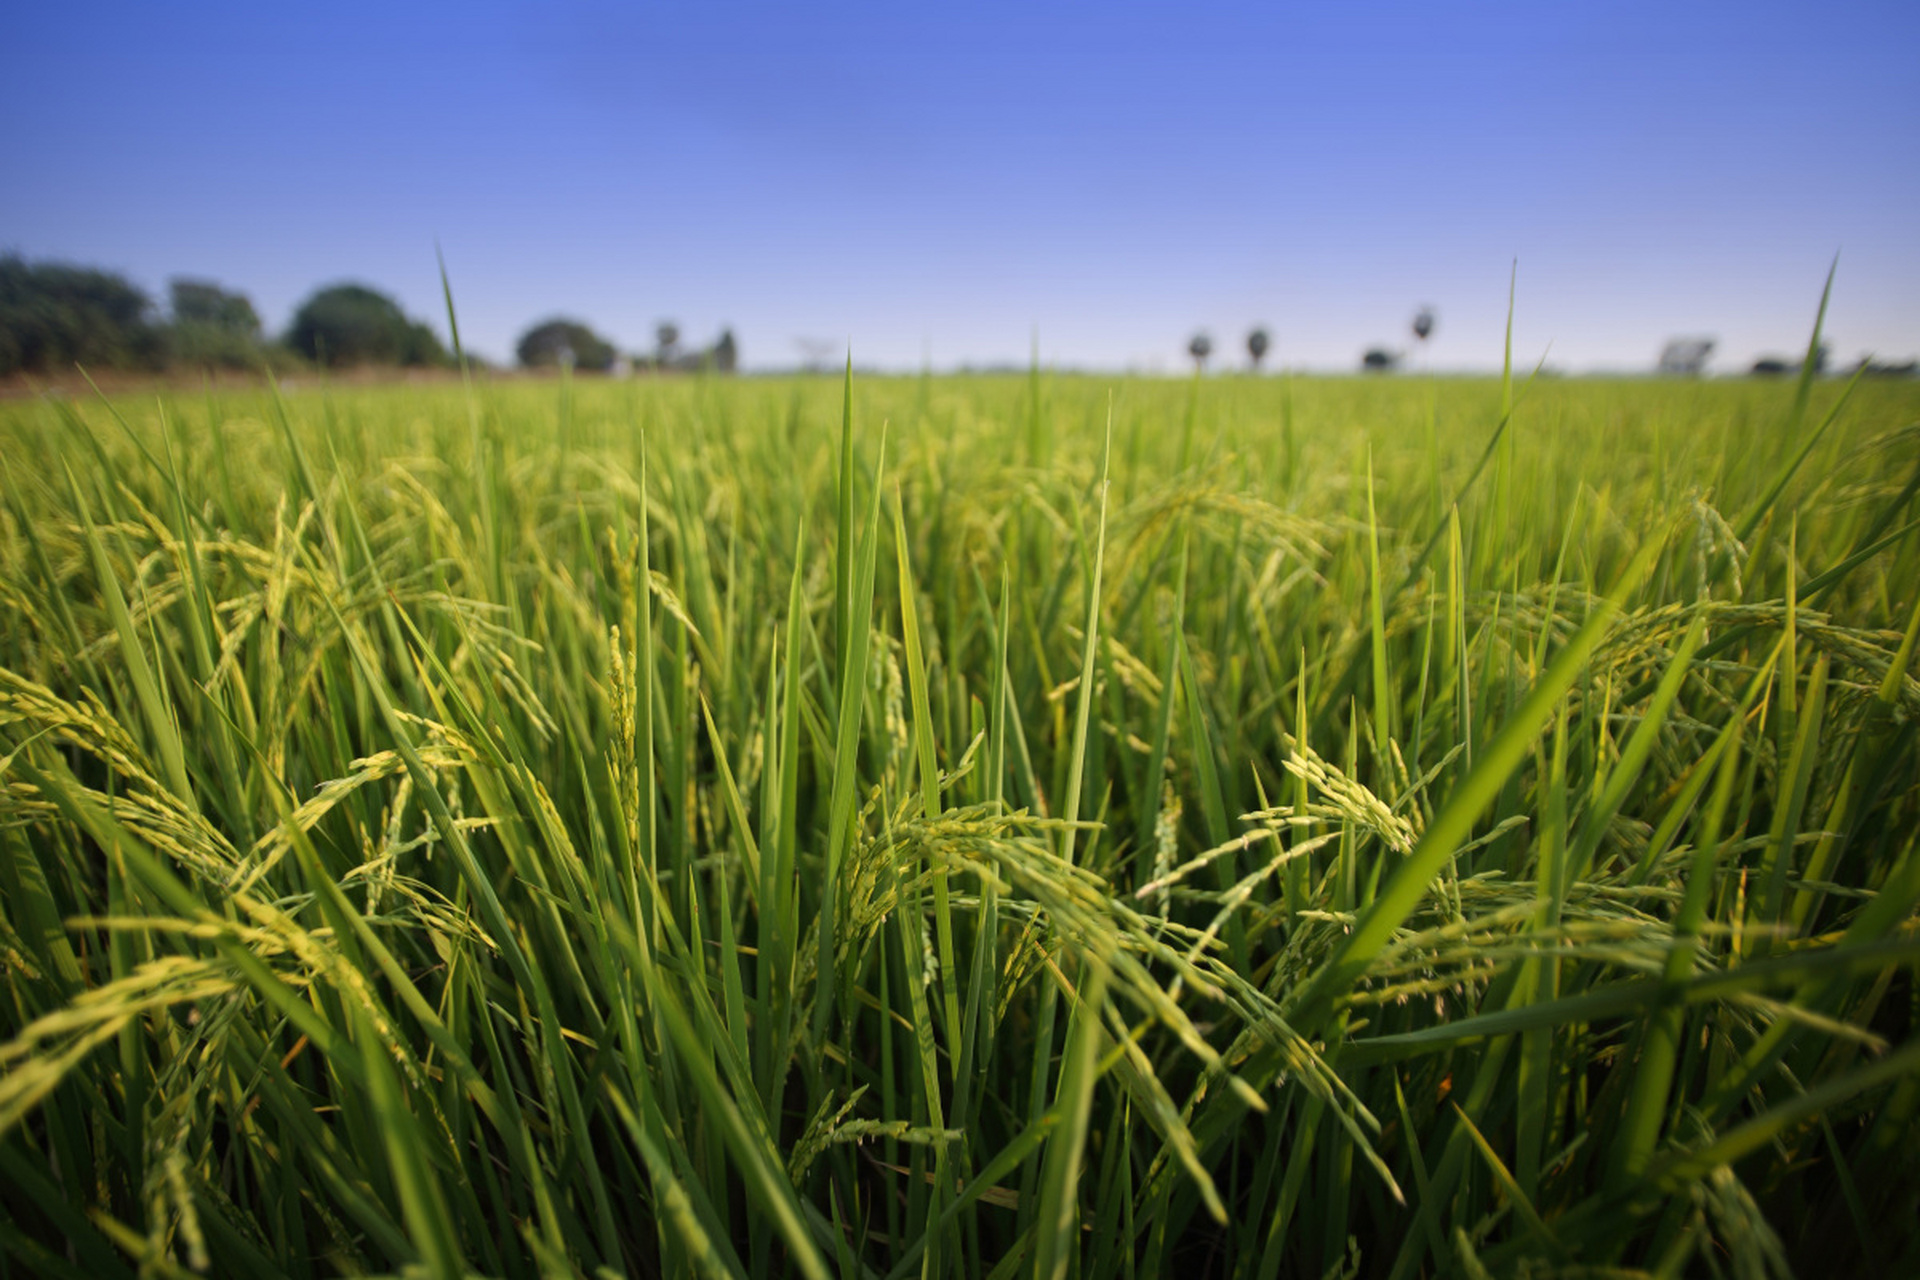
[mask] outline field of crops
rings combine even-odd
[[[26,401],[0,406],[0,1276],[242,1275],[1360,1276],[1920,1274],[1920,681],[1920,389],[1909,383],[1220,378],[1121,382],[1036,373],[1032,378],[579,381]]]

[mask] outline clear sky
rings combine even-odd
[[[0,250],[120,268],[160,298],[171,275],[208,277],[247,292],[274,330],[315,285],[351,278],[374,284],[444,329],[433,246],[443,247],[468,343],[497,360],[532,321],[563,312],[638,350],[666,318],[697,343],[732,325],[749,368],[795,364],[807,339],[886,368],[1025,361],[1034,338],[1051,365],[1178,370],[1196,328],[1236,361],[1254,322],[1274,332],[1273,364],[1350,369],[1368,345],[1411,346],[1406,322],[1422,302],[1439,308],[1434,368],[1498,367],[1510,264],[1519,260],[1515,359],[1574,370],[1647,368],[1668,336],[1716,335],[1719,372],[1804,346],[1828,263],[1841,254],[1829,325],[1837,360],[1920,355],[1920,3],[1316,3],[619,4],[603,3],[16,3],[0,18]]]

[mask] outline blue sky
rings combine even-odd
[[[808,339],[883,367],[1024,361],[1035,336],[1049,364],[1178,370],[1196,328],[1235,358],[1252,323],[1271,327],[1279,364],[1349,369],[1368,345],[1410,346],[1406,321],[1422,302],[1440,309],[1429,361],[1437,368],[1498,367],[1510,264],[1519,260],[1516,360],[1576,369],[1647,367],[1669,335],[1717,335],[1719,371],[1803,346],[1829,261],[1841,254],[1829,326],[1837,357],[1920,355],[1920,4],[1330,4],[408,4],[381,4],[14,4],[0,55],[0,251],[114,266],[159,296],[173,274],[212,278],[248,292],[274,329],[317,284],[363,279],[443,327],[433,246],[444,249],[468,342],[499,359],[532,321],[563,312],[636,349],[669,317],[697,342],[731,324],[750,367],[794,364]]]

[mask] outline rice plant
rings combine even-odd
[[[0,947],[0,1273],[41,1276],[1159,1276],[1809,1275],[1919,1273],[1920,681],[1920,397],[1910,385],[1213,378],[1182,382],[1027,378],[570,381],[23,402],[0,407]]]

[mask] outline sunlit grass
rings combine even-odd
[[[13,404],[0,410],[0,738],[6,1011],[0,1015],[0,1249],[15,1274],[454,1274],[1495,1276],[1578,1266],[1677,1275],[1920,1271],[1917,1156],[1920,777],[1912,653],[1920,620],[1920,393],[1905,385],[1250,379],[1118,383],[1037,373],[1030,379],[576,382]]]

